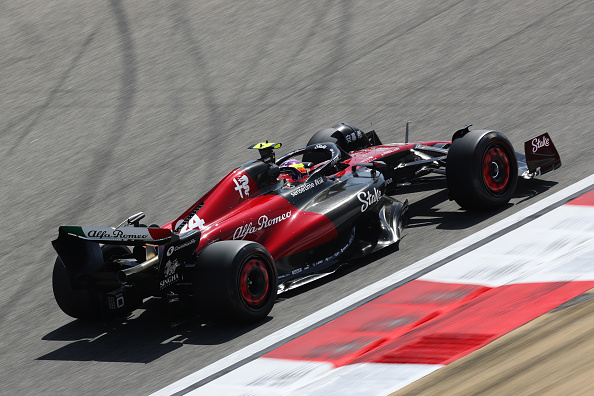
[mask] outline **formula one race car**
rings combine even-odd
[[[513,195],[519,177],[529,179],[557,168],[561,165],[560,157],[547,133],[525,142],[525,154],[516,153],[505,135],[489,130],[469,130],[470,124],[454,133],[451,141],[408,143],[408,132],[405,143],[382,144],[375,130],[366,133],[353,125],[341,123],[314,134],[307,146],[275,158],[275,152],[282,144],[265,142],[250,146],[259,151],[260,157],[233,170],[206,194],[174,220],[160,227],[141,225],[142,212],[132,216],[116,227],[90,226],[60,226],[58,238],[52,242],[58,255],[53,272],[53,289],[57,303],[66,314],[76,318],[107,318],[130,313],[151,296],[163,297],[172,302],[182,299],[189,301],[202,314],[215,319],[240,322],[258,321],[268,315],[279,293],[335,271],[342,263],[398,243],[409,218],[407,202],[390,197],[403,185],[446,178],[449,197],[468,210],[488,210],[504,206]]]

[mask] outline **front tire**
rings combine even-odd
[[[208,246],[199,254],[195,269],[194,288],[194,295],[200,313],[219,321],[248,323],[262,320],[269,314],[275,302],[277,293],[277,273],[273,258],[267,250],[260,244],[248,241],[219,241]]]
[[[446,176],[450,198],[455,200],[462,208],[473,210],[493,210],[501,207],[508,203],[515,191],[518,178],[518,167],[514,149],[509,141],[503,134],[494,131],[474,130],[453,141],[447,155]]]

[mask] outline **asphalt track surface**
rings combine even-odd
[[[0,384],[12,394],[147,394],[155,391],[358,290],[552,194],[592,173],[594,82],[594,52],[592,48],[594,5],[590,0],[530,1],[327,1],[295,2],[101,1],[97,2],[8,0],[0,3],[0,169],[3,242],[0,246]],[[63,315],[53,300],[50,277],[55,256],[50,244],[61,224],[114,225],[139,210],[146,212],[147,222],[162,224],[177,216],[231,169],[255,157],[247,145],[265,139],[283,142],[286,149],[303,146],[314,132],[344,120],[368,130],[374,128],[384,141],[403,141],[405,123],[410,120],[412,140],[448,140],[456,129],[470,122],[478,129],[494,129],[505,133],[520,151],[524,140],[548,131],[562,156],[563,167],[535,182],[521,184],[511,204],[497,213],[473,214],[459,210],[442,189],[401,192],[411,202],[412,222],[398,251],[391,250],[357,263],[324,280],[281,297],[266,322],[251,327],[221,326],[195,318],[171,329],[163,304],[152,299],[126,323],[82,323]]]

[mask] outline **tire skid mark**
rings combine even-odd
[[[15,138],[15,142],[7,149],[5,155],[9,156],[13,155],[14,151],[33,130],[47,110],[61,92],[62,88],[74,70],[75,70],[83,56],[88,50],[100,29],[102,24],[100,23],[86,38],[82,43],[77,53],[71,60],[69,65],[60,77],[54,87],[49,92],[44,102],[40,105],[10,122],[4,129],[0,131],[0,136],[6,137],[9,134],[18,130],[17,126],[26,122],[22,132]],[[30,57],[20,59],[20,61],[30,58]]]
[[[285,102],[301,93],[305,92],[312,87],[317,85],[322,81],[333,75],[335,75],[351,65],[353,61],[362,59],[395,40],[408,34],[423,25],[454,8],[466,0],[461,0],[441,10],[438,11],[430,17],[424,19],[420,22],[410,27],[405,28],[404,32],[400,33],[401,27],[394,28],[390,33],[383,36],[387,41],[381,43],[373,47],[363,50],[353,51],[354,55],[348,56],[341,62],[337,61],[330,65],[335,67],[329,71],[320,73],[319,71],[313,72],[293,84],[298,87],[302,82],[310,81],[290,93],[280,98],[275,104],[278,105]],[[242,121],[232,126],[233,129],[247,120],[251,120],[269,110],[269,108],[265,108],[254,112],[250,115],[242,119]],[[391,35],[396,33],[396,37]]]
[[[533,28],[542,24],[547,20],[571,5],[579,1],[580,0],[571,0],[553,11],[532,22],[520,29],[511,33],[507,36],[493,44],[467,57],[460,61],[450,65],[449,67],[441,69],[431,76],[425,76],[416,83],[408,85],[416,88],[400,97],[398,101],[404,101],[405,99],[415,95],[419,92],[423,91],[436,82],[442,80],[444,76],[450,74],[452,70],[462,69],[463,64],[467,63],[469,59],[475,59],[485,55],[501,45],[509,42],[516,38],[521,36]]]
[[[275,69],[280,71],[278,78],[266,87],[261,90],[261,94],[253,100],[256,104],[265,101],[270,91],[274,91],[274,88],[279,85],[278,82],[283,80],[289,76],[290,67],[293,65],[312,43],[317,34],[321,34],[322,27],[324,26],[322,22],[332,15],[333,8],[330,6],[320,6],[316,3],[311,3],[314,16],[309,24],[308,30],[309,32],[301,43],[296,47],[291,56],[284,59],[284,67],[280,66]],[[279,32],[285,23],[285,19],[289,19],[292,13],[288,12],[283,19],[278,22],[275,27],[274,33]],[[307,120],[311,113],[311,109],[318,107],[312,104],[308,107],[307,111],[303,110],[303,124],[308,125]],[[329,56],[330,63],[319,67],[318,70],[325,70],[332,65],[332,60],[335,56]],[[236,129],[245,119],[234,124],[230,129]],[[246,83],[240,90],[240,93],[244,91],[244,87],[247,86],[249,72],[245,79]],[[260,52],[265,54],[267,45],[261,47]],[[342,35],[348,26],[342,25],[343,29],[340,30]],[[281,101],[275,103],[267,109],[274,107],[283,102]],[[275,34],[270,34],[270,37],[275,37]],[[294,84],[297,85],[302,81],[299,81]],[[318,98],[314,94],[312,98]],[[288,113],[293,109],[287,109]],[[340,53],[336,49],[334,52]],[[255,69],[256,63],[253,68]]]
[[[321,65],[316,69],[316,75],[323,70],[332,70],[340,68],[340,63],[344,62],[343,58],[348,52],[349,47],[348,44],[352,36],[349,34],[350,30],[350,25],[353,21],[352,8],[352,1],[342,1],[335,3],[335,7],[339,7],[338,14],[341,21],[340,26],[326,41],[332,43],[332,50],[329,54],[327,64]],[[304,100],[308,107],[304,106],[299,118],[304,120],[302,124],[307,125],[311,124],[310,119],[314,113],[314,110],[322,107],[326,99],[325,95],[333,95],[332,87],[332,83],[342,78],[342,75],[338,73],[331,73],[317,81],[320,81],[315,90],[307,92],[306,96],[308,99]],[[307,37],[314,37],[316,28],[319,24],[314,24],[314,31]],[[333,8],[328,7],[326,12],[330,14]],[[303,51],[307,48],[306,41],[301,51]],[[293,109],[287,108],[286,112],[289,113]],[[323,26],[320,22],[319,26]],[[298,52],[295,57],[300,53]]]
[[[186,7],[178,2],[171,5],[173,17],[173,29],[181,38],[184,45],[195,67],[198,81],[202,84],[202,93],[206,107],[208,110],[207,130],[211,132],[209,141],[211,146],[207,153],[208,159],[211,160],[218,157],[221,150],[222,143],[217,137],[219,133],[220,126],[225,124],[225,112],[222,111],[216,97],[216,90],[212,74],[208,69],[208,63],[199,41],[193,33],[191,20],[187,17],[188,13]]]
[[[132,110],[136,93],[137,68],[134,47],[126,14],[119,0],[109,0],[114,15],[118,32],[121,39],[120,46],[122,53],[123,71],[121,77],[120,95],[115,111],[116,115],[111,127],[111,132],[107,138],[103,149],[96,150],[89,169],[82,179],[87,181],[80,187],[81,196],[73,198],[71,205],[78,208],[84,208],[82,212],[91,210],[93,201],[97,195],[97,191],[101,190],[101,182],[105,177],[113,155],[112,149],[122,137]],[[16,303],[24,296],[41,287],[47,282],[46,273],[39,271],[36,265],[25,267],[29,269],[21,277],[22,283],[12,295],[0,306],[0,310],[5,313],[0,319],[0,326],[10,317],[9,313],[20,306]],[[49,105],[59,91],[59,87],[64,83],[88,47],[99,30],[100,24],[98,28],[88,36],[84,43],[83,50],[79,51],[75,59],[54,90],[43,110]],[[40,221],[39,229],[53,229],[55,225],[66,214],[67,208],[53,216]],[[42,261],[48,257],[47,251],[53,252],[49,246],[46,252],[41,252],[38,256]],[[35,117],[35,123],[43,113]],[[37,273],[37,277],[32,275]]]
[[[92,202],[97,198],[97,192],[101,190],[101,183],[106,178],[109,167],[112,163],[113,149],[123,137],[134,106],[137,93],[137,77],[138,73],[137,60],[135,53],[135,47],[132,37],[132,30],[128,21],[128,17],[121,0],[109,0],[110,7],[115,19],[115,23],[120,39],[120,46],[122,65],[122,71],[120,79],[120,88],[116,106],[114,110],[115,115],[106,138],[102,147],[93,147],[94,154],[90,162],[90,167],[82,179],[87,181],[80,187],[81,195],[73,200],[72,206],[84,208],[83,213],[92,208]],[[54,218],[48,221],[51,226],[55,226],[55,218],[60,219],[64,216],[65,210],[54,216]]]

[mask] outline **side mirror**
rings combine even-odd
[[[140,223],[140,219],[141,221],[145,216],[146,215],[142,212],[138,212],[127,219],[125,220],[116,227],[115,226],[116,229],[121,227],[125,224],[132,225],[135,227],[139,227]]]
[[[352,172],[356,177],[357,175],[356,171],[358,167],[372,168],[371,169],[372,178],[376,176],[376,171],[380,170],[379,171],[387,169],[387,165],[385,162],[381,161],[374,161],[370,163],[360,163],[354,164],[351,168]]]

